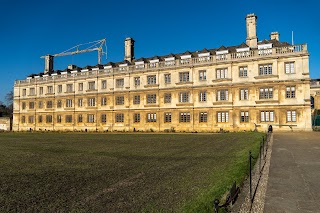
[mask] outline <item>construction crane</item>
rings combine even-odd
[[[107,54],[107,49],[104,53],[103,46],[106,49],[106,38],[99,40],[86,43],[77,45],[67,50],[57,54],[50,55],[50,54],[43,56],[41,56],[41,58],[45,58],[45,69],[44,73],[51,73],[53,70],[53,58],[59,56],[63,56],[79,54],[88,52],[97,51],[98,51],[98,64],[101,64],[102,55],[105,54]],[[82,47],[86,47],[84,48],[82,50]]]

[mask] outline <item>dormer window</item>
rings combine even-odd
[[[249,57],[250,53],[249,50],[250,52],[250,48],[248,47],[244,47],[246,48],[237,48],[236,50],[237,54],[236,52],[236,57],[239,58]]]
[[[121,71],[125,71],[126,70],[128,65],[126,64],[120,64],[119,67],[120,72]]]
[[[216,51],[216,59],[219,60],[226,60],[227,58],[228,50],[219,50],[221,51]]]
[[[139,62],[135,62],[135,68],[138,69],[144,69],[144,61],[137,61]]]
[[[263,55],[271,55],[272,53],[272,43],[268,44],[262,44],[258,45],[258,53],[260,56]]]
[[[171,57],[169,58],[165,58],[165,66],[171,66],[175,65],[175,57]]]
[[[208,52],[204,53],[200,53],[198,54],[198,58],[199,62],[203,62],[210,61],[210,53]]]
[[[182,56],[181,57],[181,62],[180,60],[181,64],[189,64],[191,60],[191,55],[184,55]]]
[[[155,60],[150,60],[149,63],[150,63],[149,66],[151,68],[157,67],[157,65],[159,61],[159,59],[153,59]]]

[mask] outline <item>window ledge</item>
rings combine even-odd
[[[179,82],[175,84],[177,85],[192,85],[194,83],[192,82],[188,81],[190,82]]]
[[[308,73],[302,73],[302,75],[310,75],[309,71]],[[296,73],[291,73],[294,74]]]
[[[267,100],[258,100],[254,102],[257,104],[270,103],[279,103],[279,100],[271,100],[265,99]]]
[[[263,75],[259,76],[256,76],[253,78],[258,79],[262,79],[275,78],[279,78],[279,75]]]
[[[86,92],[94,92],[98,90],[96,89],[89,89],[91,90],[86,90]]]
[[[74,93],[76,91],[67,91],[65,92],[66,94],[70,93]]]
[[[217,101],[212,103],[214,104],[212,105],[231,105],[234,103],[231,101]]]
[[[160,85],[158,84],[151,84],[149,85],[145,85],[144,88],[149,88],[158,87]]]
[[[193,103],[177,103],[176,106],[193,106]]]
[[[145,107],[159,107],[159,104],[147,104],[145,105],[143,106]]]
[[[230,78],[221,78],[219,79],[215,79],[211,81],[213,82],[225,82],[232,81],[232,79]]]

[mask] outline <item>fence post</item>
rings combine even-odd
[[[250,187],[250,201],[252,204],[252,181],[251,166],[252,166],[251,163],[251,151],[249,151],[249,177],[250,185],[249,183]]]

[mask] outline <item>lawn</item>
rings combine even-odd
[[[246,176],[247,172],[249,149],[256,157],[260,142],[264,134],[251,132],[242,133],[204,134],[129,134],[39,133],[0,133],[0,212],[166,212],[212,212],[212,202],[214,198],[220,198],[225,193],[235,180],[239,183]]]

